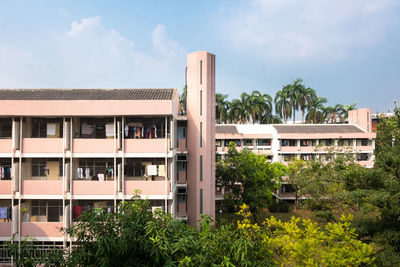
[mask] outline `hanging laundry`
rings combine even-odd
[[[154,175],[154,176],[157,175],[157,165],[146,165],[146,171],[147,175],[151,176]]]
[[[103,173],[99,173],[97,176],[99,181],[104,181],[105,177]]]
[[[165,165],[158,165],[158,176],[165,176]]]
[[[106,126],[106,136],[114,136],[114,123],[107,123]]]
[[[129,133],[129,126],[127,123],[124,128],[125,136],[126,137],[128,137]]]
[[[47,126],[47,135],[55,135],[56,133],[56,124],[54,123],[48,123]]]
[[[0,219],[8,219],[8,207],[0,207]]]
[[[85,170],[85,177],[86,179],[90,179],[91,178],[90,174],[90,170],[91,169],[87,168]]]

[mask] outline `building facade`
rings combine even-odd
[[[71,225],[78,220],[81,213],[92,208],[102,208],[108,212],[115,212],[119,201],[129,201],[135,194],[149,199],[153,208],[160,208],[193,225],[197,223],[201,214],[215,215],[215,56],[206,52],[196,52],[188,55],[187,76],[187,115],[179,115],[179,95],[177,89],[48,89],[0,90],[0,261],[7,262],[10,258],[2,245],[12,238],[17,241],[26,236],[34,237],[43,249],[56,246],[65,248],[73,241],[59,230]]]
[[[308,160],[317,158],[323,161],[330,161],[335,153],[346,153],[354,155],[355,161],[361,165],[369,168],[373,167],[374,161],[374,153],[376,133],[372,131],[371,109],[360,109],[349,111],[349,124],[287,124],[265,125],[237,124],[239,125],[216,125],[216,151],[222,158],[226,154],[229,143],[234,142],[238,150],[246,148],[257,154],[266,155],[270,162],[279,162],[287,164],[296,159]],[[294,195],[290,186],[284,184],[275,197],[285,200],[294,200]],[[217,199],[221,199],[222,195],[217,193]]]

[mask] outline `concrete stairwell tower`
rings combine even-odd
[[[188,164],[187,168],[188,200],[188,223],[191,225],[198,225],[201,214],[209,214],[214,220],[215,216],[215,55],[203,51],[191,53],[188,56],[186,75],[187,79],[187,136]]]

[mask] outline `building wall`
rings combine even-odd
[[[361,108],[363,109],[350,110],[348,113],[348,123],[351,124],[355,124],[359,126],[361,128],[368,132],[372,132],[372,109],[370,108]]]
[[[201,207],[203,214],[207,214],[214,218],[215,216],[215,56],[207,52],[196,52],[188,55],[187,70],[187,116],[188,138],[187,146],[188,152],[188,175],[187,179],[188,185],[188,222],[192,225],[196,225],[200,219]],[[200,170],[200,156],[202,156],[202,170]],[[202,172],[202,181],[200,181],[200,172]],[[202,133],[202,140],[200,140],[200,130]]]

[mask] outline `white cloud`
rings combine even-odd
[[[106,28],[99,16],[72,21],[70,29],[46,42],[46,49],[42,47],[41,50],[29,50],[17,49],[10,46],[0,46],[0,62],[9,63],[14,67],[2,70],[0,66],[0,87],[41,87],[94,88],[143,87],[181,87],[184,81],[183,76],[186,58],[186,50],[177,42],[169,38],[164,25],[157,25],[149,34],[152,38],[151,44],[146,45],[151,48],[145,51],[141,51],[135,47],[134,41],[124,36],[115,29]],[[136,40],[147,39],[136,37]],[[183,82],[177,84],[177,80]]]
[[[396,15],[392,12],[394,6],[399,4],[397,0],[360,0],[356,1],[340,0],[307,0],[303,1],[293,0],[253,0],[250,5],[244,5],[233,12],[228,20],[223,22],[221,27],[223,38],[229,42],[235,50],[241,51],[246,50],[255,52],[259,56],[269,60],[300,60],[304,59],[321,60],[336,60],[348,57],[357,49],[373,46],[385,40],[386,35]]]

